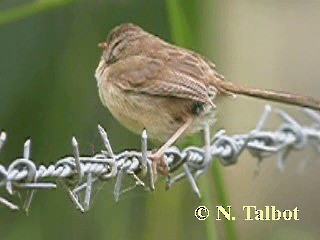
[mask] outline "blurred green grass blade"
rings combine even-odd
[[[192,18],[186,16],[196,16],[195,5],[192,6],[188,5],[186,1],[176,0],[167,0],[167,6],[171,28],[171,34],[173,39],[175,43],[181,46],[192,48],[196,42],[196,39],[193,33],[191,26],[196,24],[193,22],[192,24]],[[205,222],[207,238],[212,240],[217,239],[217,235],[215,225],[215,220],[213,217],[209,217]],[[209,185],[206,182],[205,187],[206,187],[202,201],[209,209],[213,209],[211,203],[213,202],[211,197]],[[186,13],[189,9],[189,14]],[[190,11],[193,10],[193,13]]]
[[[211,213],[209,217],[205,220],[205,225],[207,237],[207,239],[218,239],[218,238],[215,226],[215,216],[212,214],[216,209],[214,205],[212,189],[210,186],[214,185],[213,184],[210,180],[211,180],[210,176],[203,176],[201,180],[200,179],[201,184],[200,188],[201,194],[201,205],[205,206],[209,209]]]
[[[173,40],[176,44],[189,48],[193,48],[197,41],[196,37],[193,30],[195,30],[197,26],[196,18],[192,18],[197,15],[196,9],[197,5],[196,1],[172,0],[167,0],[167,6],[169,18],[171,26],[171,32]],[[222,175],[218,165],[214,164],[212,172],[214,180],[212,184],[215,186],[217,198],[219,203],[219,205],[226,206],[228,205],[228,199]],[[210,186],[210,180],[213,179],[209,176],[205,176],[202,192],[203,192],[203,198],[202,200],[203,204],[214,211],[215,209],[213,205],[214,200],[212,192],[212,188]],[[215,218],[210,217],[205,221],[206,227],[207,239],[217,239],[217,235],[215,225]],[[234,224],[232,221],[224,221],[226,233],[226,238],[231,240],[236,239],[236,236]]]
[[[225,209],[228,205],[232,205],[231,204],[227,204],[230,202],[228,198],[225,185],[221,171],[221,167],[218,163],[217,161],[213,164],[212,169],[212,173],[213,181],[216,191],[216,197],[219,204],[220,205],[222,205]],[[230,240],[234,240],[237,239],[236,234],[234,221],[223,219],[226,232],[226,239]]]
[[[17,21],[34,15],[51,9],[61,7],[72,3],[76,1],[77,0],[45,0],[41,1],[34,1],[30,3],[26,4],[10,9],[1,11],[0,14],[0,25],[11,22]]]
[[[171,24],[171,34],[172,38],[175,43],[188,48],[193,47],[191,46],[195,44],[195,39],[192,33],[191,28],[192,24],[191,23],[192,19],[188,18],[188,14],[185,8],[189,8],[189,12],[193,10],[193,4],[191,5],[191,1],[171,0],[167,0],[167,7],[169,19],[169,23]]]

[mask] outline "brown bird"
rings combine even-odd
[[[223,76],[217,73],[214,64],[202,56],[190,50],[173,45],[155,36],[132,24],[123,24],[116,27],[109,33],[106,42],[99,43],[99,47],[104,51],[95,73],[101,101],[122,124],[134,132],[139,133],[146,129],[150,138],[158,140],[164,144],[154,153],[149,156],[153,163],[153,173],[156,174],[157,167],[165,175],[168,171],[168,166],[163,157],[165,150],[177,140],[181,135],[190,134],[200,131],[205,123],[214,123],[216,108],[214,102],[218,96],[234,96],[238,94],[301,106],[320,110],[320,101],[310,97],[272,90],[265,90],[236,86],[229,82],[224,80]],[[160,162],[162,166],[156,166]]]

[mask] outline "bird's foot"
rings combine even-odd
[[[152,163],[152,171],[154,182],[156,182],[157,178],[157,172],[159,172],[163,175],[168,176],[169,174],[169,167],[167,162],[163,153],[158,151],[154,150],[150,156],[149,154],[149,159],[151,159]]]

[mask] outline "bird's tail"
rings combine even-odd
[[[230,82],[221,80],[215,82],[215,86],[219,92],[224,93],[229,95],[238,94],[268,100],[293,105],[310,108],[316,110],[320,111],[320,100],[309,96],[304,96],[290,93],[281,91],[269,90],[265,90],[253,88],[249,88],[240,86],[235,86]]]

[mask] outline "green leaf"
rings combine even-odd
[[[0,25],[11,22],[17,21],[34,15],[51,9],[60,7],[65,6],[71,3],[77,1],[75,0],[46,0],[44,1],[36,1],[16,7],[16,8],[5,10],[1,12],[0,13]]]

